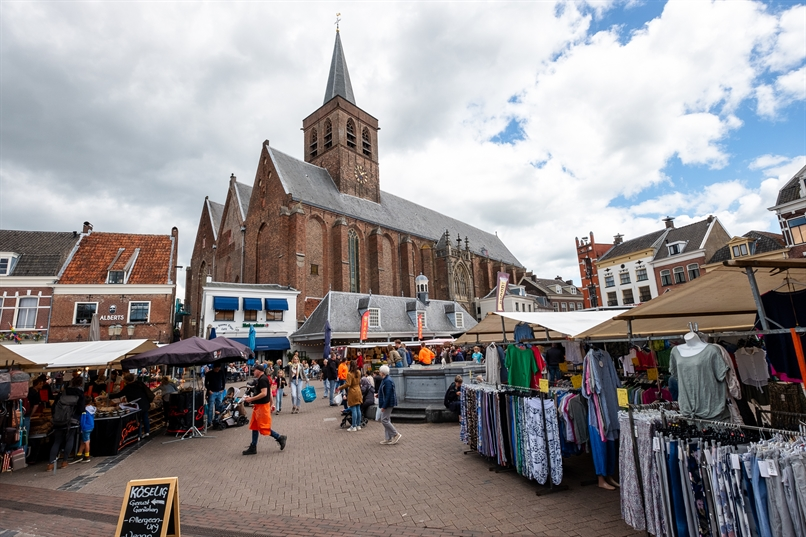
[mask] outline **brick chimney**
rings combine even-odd
[[[622,243],[623,241],[623,236],[622,234],[618,234],[614,236],[614,245],[617,245]]]
[[[83,224],[83,231],[82,233],[86,234],[91,232],[93,228],[92,224],[90,222],[86,221]]]
[[[666,218],[662,220],[665,224],[666,229],[674,229],[674,227],[675,227],[673,222],[674,218],[672,217],[667,216]]]

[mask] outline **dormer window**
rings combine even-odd
[[[427,325],[426,312],[424,311],[418,311],[417,313],[417,317],[420,321],[421,326],[425,329]]]
[[[562,286],[556,284],[555,289],[558,294],[562,294]]]
[[[369,328],[380,328],[381,324],[380,323],[380,308],[369,308]]]
[[[577,293],[577,288],[575,287],[569,287],[569,291],[572,295],[576,295]]]
[[[455,315],[455,324],[456,328],[464,328],[463,312],[456,312]]]
[[[124,284],[124,270],[111,270],[108,272],[108,276],[107,283],[110,284]]]
[[[794,218],[788,221],[788,226],[792,240],[792,244],[795,245],[806,243],[806,216],[802,216],[797,218]]]
[[[682,253],[686,245],[686,242],[676,242],[674,243],[667,244],[669,255],[676,255]]]
[[[734,245],[732,248],[733,256],[734,258],[749,255],[748,245],[747,243],[743,243],[738,245]]]
[[[4,253],[0,253],[0,276],[7,276],[12,273],[18,259],[19,255],[15,253]]]

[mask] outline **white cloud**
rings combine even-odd
[[[770,228],[769,207],[794,156],[783,150],[756,158],[751,167],[763,171],[758,180],[721,180],[711,186],[672,184],[665,170],[673,159],[689,170],[724,170],[756,155],[735,155],[730,139],[746,134],[746,103],[757,98],[757,114],[784,122],[786,107],[804,101],[803,5],[777,13],[757,2],[668,2],[660,16],[626,38],[608,30],[591,34],[590,21],[638,2],[443,3],[356,3],[343,5],[342,38],[358,105],[379,119],[382,188],[499,234],[519,260],[540,275],[578,277],[572,239],[593,230],[601,241],[619,232],[632,237],[657,229],[666,213],[682,222],[716,213],[733,233]],[[333,14],[308,3],[102,3],[98,4],[4,3],[2,20],[0,134],[0,227],[73,230],[88,219],[99,229],[167,234],[173,225],[180,227],[180,264],[187,264],[204,196],[223,202],[230,172],[251,185],[262,140],[299,158],[302,153],[301,120],[321,105],[333,41]],[[489,142],[512,118],[522,122],[525,140],[500,146]],[[629,206],[631,198],[661,185],[665,193]],[[628,196],[627,207],[611,205],[618,196]]]

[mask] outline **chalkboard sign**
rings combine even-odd
[[[178,486],[178,478],[174,477],[129,481],[127,487],[115,534],[116,537],[180,537],[180,528]]]

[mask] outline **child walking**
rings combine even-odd
[[[78,448],[78,452],[76,456],[76,462],[90,462],[90,441],[91,433],[94,429],[94,415],[96,411],[95,407],[91,405],[86,405],[85,409],[80,418],[80,442]]]
[[[276,380],[276,411],[277,413],[281,412],[284,390],[288,385],[285,375],[284,370],[279,370]]]

